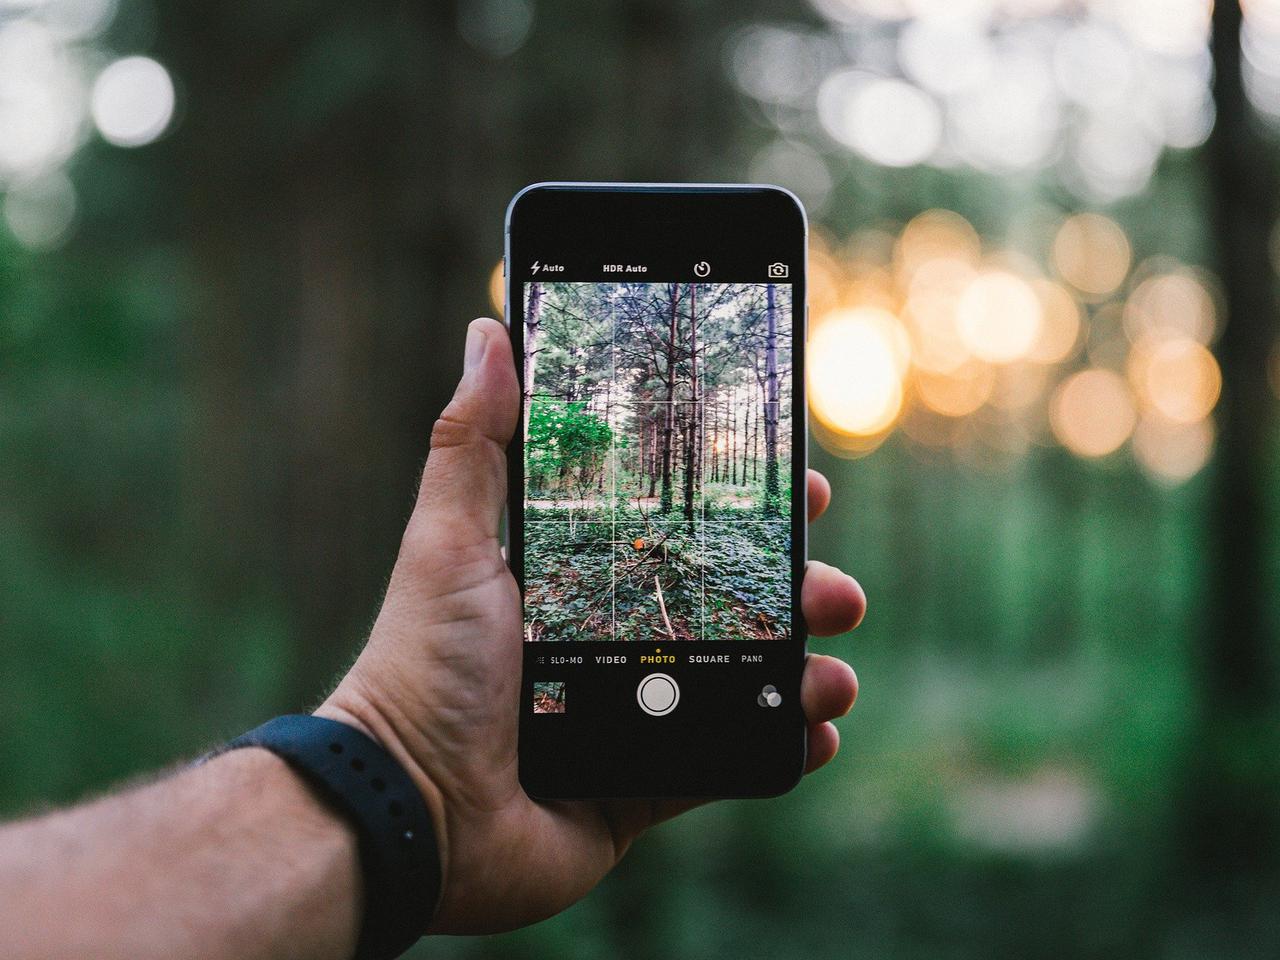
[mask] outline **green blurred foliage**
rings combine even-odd
[[[500,254],[502,206],[519,185],[541,178],[740,180],[762,132],[750,124],[722,77],[719,46],[735,23],[779,13],[784,5],[543,0],[525,46],[505,58],[462,42],[457,5],[125,3],[103,49],[149,49],[172,69],[181,89],[180,123],[163,142],[132,152],[90,142],[70,169],[80,197],[79,231],[61,251],[31,255],[0,233],[0,585],[0,810],[12,815],[79,797],[176,761],[271,714],[308,706],[354,653],[376,609],[435,415],[453,387],[466,319],[485,310],[485,278]],[[870,616],[857,634],[814,645],[853,661],[864,686],[838,761],[782,800],[716,804],[654,831],[590,899],[550,922],[499,938],[433,940],[416,957],[1130,957],[1275,956],[1274,850],[1242,896],[1259,909],[1233,913],[1188,897],[1183,795],[1199,732],[1193,638],[1205,630],[1208,474],[1171,492],[1149,486],[1126,461],[1092,466],[1046,448],[992,469],[931,460],[895,440],[864,461],[812,457],[834,482],[834,506],[813,528],[811,555],[854,571],[870,594]],[[824,219],[836,235],[941,205],[962,212],[988,237],[1007,237],[1022,200],[1046,201],[1036,184],[941,170],[886,171],[850,161]],[[1206,182],[1196,155],[1165,160],[1150,195],[1115,209],[1141,252],[1206,261]],[[1233,761],[1274,778],[1273,729],[1235,735]]]

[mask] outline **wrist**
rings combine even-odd
[[[442,884],[440,849],[432,811],[402,761],[369,733],[378,733],[376,725],[344,708],[324,711],[335,715],[280,715],[224,744],[221,753],[259,746],[280,757],[337,812],[348,820],[358,840],[360,875],[357,891],[363,907],[355,956],[361,960],[392,960],[413,946],[427,931],[438,908]]]
[[[420,793],[431,817],[440,858],[441,882],[439,902],[443,902],[449,878],[449,834],[443,793],[406,746],[395,727],[384,714],[363,697],[354,696],[340,686],[318,707],[313,711],[313,715],[343,723],[356,729],[388,751],[406,772]]]
[[[284,866],[288,873],[275,878],[277,896],[259,896],[257,910],[230,908],[224,911],[226,917],[244,917],[243,924],[227,933],[228,944],[268,943],[271,950],[297,950],[308,956],[341,958],[352,955],[364,907],[360,879],[358,838],[352,826],[279,756],[263,748],[251,747],[227,752],[191,772],[193,777],[208,780],[199,787],[204,797],[224,793],[233,800],[229,810],[217,813],[224,829],[228,818],[245,817],[244,834],[252,836],[254,829],[269,825],[255,840],[255,849],[244,856],[263,858],[256,869],[259,880],[272,876],[272,869]],[[226,857],[226,850],[220,848],[217,857]],[[240,826],[226,833],[239,833]]]

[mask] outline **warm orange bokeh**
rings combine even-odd
[[[1134,267],[1133,244],[1117,222],[1097,213],[1071,215],[1043,236],[1044,267],[1024,254],[984,249],[976,230],[953,211],[930,210],[908,222],[896,237],[879,227],[838,243],[823,234],[815,240],[815,318],[810,347],[810,400],[818,441],[840,456],[863,456],[899,427],[911,444],[950,449],[965,463],[994,465],[1044,442],[1057,442],[1081,458],[1101,458],[1127,447],[1142,470],[1158,482],[1177,483],[1195,474],[1209,460],[1214,440],[1212,413],[1221,392],[1221,372],[1209,348],[1220,326],[1216,281],[1205,271],[1168,258],[1151,258]]]

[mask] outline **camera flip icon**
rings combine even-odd
[[[767,270],[767,274],[770,279],[787,279],[789,276],[789,265],[781,262],[776,262],[768,265]]]

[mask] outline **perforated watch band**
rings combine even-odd
[[[354,827],[358,837],[364,896],[364,914],[355,960],[389,960],[400,955],[421,937],[433,913],[442,887],[439,853],[430,813],[419,790],[398,762],[382,747],[360,731],[337,721],[309,715],[284,715],[230,741],[216,753],[249,746],[263,747],[281,757]]]

